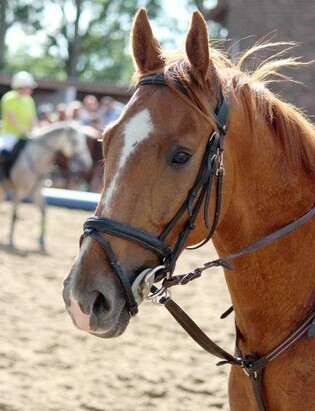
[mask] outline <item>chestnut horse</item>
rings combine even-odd
[[[229,398],[231,410],[301,411],[314,409],[315,399],[314,311],[315,307],[315,217],[314,201],[315,185],[315,129],[296,108],[282,101],[267,89],[268,76],[276,74],[280,67],[301,64],[293,58],[268,60],[252,73],[240,69],[245,58],[234,64],[220,52],[209,47],[206,23],[199,12],[194,12],[186,40],[186,54],[167,57],[154,37],[145,10],[141,9],[135,19],[131,36],[137,89],[118,121],[106,129],[103,136],[103,148],[105,163],[104,188],[94,216],[85,223],[80,252],[65,280],[63,294],[67,309],[77,327],[102,338],[111,338],[123,333],[153,281],[164,279],[163,285],[157,293],[154,284],[148,297],[154,295],[170,309],[166,288],[179,277],[172,275],[177,257],[184,248],[201,243],[211,237],[220,258],[180,280],[186,282],[214,264],[223,266],[234,309],[237,333],[235,358],[214,348],[214,353],[232,365],[229,381]],[[179,321],[184,323],[186,318],[178,314]]]

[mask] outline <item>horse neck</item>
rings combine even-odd
[[[49,133],[49,134],[42,136],[41,140],[42,146],[46,146],[47,150],[55,154],[59,151],[61,151],[65,143],[65,134],[63,129],[59,129],[57,128]]]
[[[290,163],[285,157],[279,143],[262,117],[256,119],[254,134],[246,124],[246,118],[240,119],[240,113],[234,112],[231,116],[229,130],[226,141],[225,162],[227,172],[224,199],[228,205],[214,239],[214,243],[221,257],[252,243],[296,219],[310,209],[314,203],[315,180],[310,178],[301,169],[299,173],[291,169]],[[315,269],[315,261],[313,248],[315,223],[314,219],[306,225],[257,251],[233,261],[234,270],[225,272],[226,279],[235,311],[237,325],[243,338],[241,342],[242,348],[249,351],[258,350],[264,354],[296,327],[314,307]]]

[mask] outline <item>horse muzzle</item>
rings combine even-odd
[[[124,298],[114,298],[115,294],[101,282],[96,282],[92,291],[83,294],[78,290],[74,275],[71,271],[64,281],[62,294],[65,304],[66,310],[70,316],[75,326],[81,330],[102,338],[112,338],[120,335],[124,332],[130,321],[130,316]]]

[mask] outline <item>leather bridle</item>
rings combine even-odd
[[[135,315],[138,311],[138,307],[131,285],[135,278],[130,280],[120,264],[109,242],[101,233],[109,234],[132,241],[148,249],[157,255],[163,268],[155,275],[161,279],[166,276],[170,277],[175,268],[176,262],[183,248],[189,233],[193,230],[196,219],[203,204],[204,204],[204,217],[206,226],[209,230],[209,234],[202,244],[209,241],[215,231],[219,218],[221,203],[222,181],[224,172],[223,165],[223,146],[229,109],[229,102],[225,99],[220,91],[214,115],[217,130],[212,131],[209,137],[199,171],[192,187],[182,205],[174,217],[158,237],[125,223],[102,217],[95,216],[88,218],[84,224],[84,236],[90,236],[97,240],[105,251],[112,266],[118,277],[122,287],[126,301],[128,310],[131,316]],[[184,215],[188,216],[173,248],[166,245],[165,240],[178,222]],[[153,75],[145,77],[138,83],[138,87],[146,85],[159,85],[168,86],[163,75]],[[208,207],[215,175],[217,180],[216,189],[216,204],[213,222],[209,224]],[[178,79],[176,86],[186,95],[188,94],[185,86]]]
[[[224,97],[220,89],[214,116],[217,128],[211,132],[207,143],[199,171],[193,185],[179,210],[161,234],[157,237],[136,227],[107,218],[95,216],[88,218],[84,224],[84,233],[81,238],[81,242],[87,236],[91,237],[98,241],[106,253],[109,261],[118,277],[124,293],[128,311],[132,317],[139,311],[132,284],[139,285],[148,272],[154,275],[150,285],[152,295],[157,297],[189,335],[204,349],[211,354],[223,360],[218,365],[229,364],[243,368],[246,374],[250,379],[259,411],[267,411],[262,389],[262,374],[264,367],[307,334],[310,338],[315,336],[315,312],[310,313],[303,323],[267,354],[260,357],[254,354],[242,355],[238,347],[238,337],[236,343],[236,356],[231,355],[213,342],[167,294],[167,289],[173,285],[185,284],[201,275],[204,270],[214,266],[222,266],[228,269],[232,269],[231,261],[256,250],[274,241],[308,222],[315,214],[315,205],[303,215],[287,225],[249,245],[227,256],[208,262],[188,274],[173,276],[176,262],[185,245],[189,233],[193,230],[197,216],[204,204],[204,218],[205,224],[209,231],[205,241],[193,248],[197,248],[209,241],[216,229],[220,215],[222,187],[224,172],[223,162],[224,138],[226,133],[229,108],[229,99]],[[109,242],[101,233],[108,234],[132,241],[151,251],[158,256],[161,265],[151,270],[146,270],[135,278],[130,279],[122,267]],[[169,86],[163,75],[150,75],[139,80],[138,87],[149,85]],[[166,245],[166,239],[179,221],[186,214],[186,220],[173,248]],[[214,218],[210,225],[208,214],[210,197],[214,181],[216,181]],[[189,94],[185,85],[178,78],[175,82],[175,87],[189,98]],[[159,289],[152,284],[156,280],[163,280],[163,287]]]

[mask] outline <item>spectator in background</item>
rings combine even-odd
[[[103,127],[112,122],[116,120],[120,115],[124,107],[124,105],[113,98],[109,96],[106,96],[101,99],[100,104],[100,115],[102,127]]]
[[[37,84],[32,75],[24,70],[16,74],[12,77],[11,90],[3,95],[1,101],[2,123],[2,133],[0,137],[0,156],[2,159],[2,169],[8,174],[8,165],[11,166],[26,143],[27,134],[31,131],[33,127],[37,122],[37,116],[35,103],[31,95]]]
[[[53,110],[53,105],[49,103],[42,103],[44,104],[40,104],[38,108],[38,124],[40,127],[43,126],[50,124],[52,122],[51,117]]]
[[[67,119],[67,105],[63,103],[59,103],[56,108],[56,110],[53,121],[56,122],[62,121],[66,121]]]
[[[81,110],[81,124],[90,126],[93,121],[94,121],[95,117],[99,118],[99,103],[95,95],[86,95],[83,100]]]
[[[69,104],[68,111],[68,119],[73,120],[80,122],[81,122],[81,112],[82,104],[80,101],[76,100]]]

